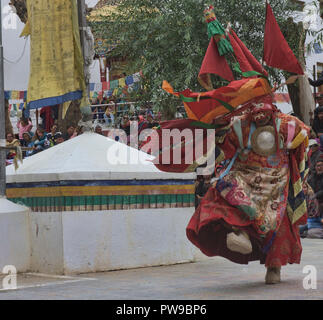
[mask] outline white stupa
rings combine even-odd
[[[25,159],[16,171],[13,165],[7,167],[7,196],[9,200],[28,206],[37,212],[42,211],[48,211],[107,210],[137,208],[150,208],[183,207],[192,206],[194,202],[194,188],[195,173],[182,174],[166,173],[158,170],[152,162],[153,156],[121,143],[95,133],[85,133],[81,135]]]
[[[19,163],[19,167],[16,171],[13,165],[7,167],[7,183],[29,182],[63,180],[78,179],[76,180],[129,179],[190,179],[194,178],[195,174],[178,174],[162,172],[156,168],[152,161],[154,157],[146,153],[98,134],[92,133],[85,133],[81,135],[46,150],[28,158],[24,159],[23,164]]]
[[[153,157],[145,153],[94,133],[84,134],[25,159],[16,172],[13,166],[7,166],[7,200],[25,206],[24,213],[6,214],[3,220],[10,221],[10,227],[3,221],[4,235],[11,234],[10,243],[5,241],[0,249],[0,258],[18,266],[18,271],[26,271],[59,274],[82,273],[172,264],[187,261],[195,261],[195,252],[186,237],[185,228],[194,211],[195,174],[170,174],[159,171],[151,161]],[[8,260],[9,254],[14,255],[13,260]],[[13,227],[16,232],[6,232]]]

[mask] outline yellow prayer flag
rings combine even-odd
[[[123,88],[124,87],[126,86],[125,78],[121,78],[120,80],[119,78],[119,86]]]
[[[83,59],[80,40],[77,7],[76,1],[72,0],[27,0],[28,21],[24,30],[22,36],[30,35],[30,48],[31,52],[30,73],[30,77],[27,96],[27,100],[33,109],[33,104],[38,107],[42,104],[51,105],[82,98],[86,96],[86,87],[84,78]]]

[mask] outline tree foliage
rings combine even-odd
[[[217,17],[225,28],[229,21],[238,35],[259,61],[263,54],[263,48],[265,13],[265,1],[253,0],[248,1],[242,0],[216,0],[212,1],[194,0],[122,0],[117,10],[112,10],[110,14],[101,17],[99,22],[92,22],[91,26],[96,36],[105,38],[112,42],[117,41],[118,45],[113,52],[114,55],[127,56],[131,62],[129,73],[142,70],[144,77],[144,90],[140,99],[153,101],[154,105],[168,111],[170,115],[179,102],[161,90],[162,80],[168,80],[177,91],[189,88],[195,91],[203,90],[196,81],[209,41],[207,34],[207,27],[204,21],[203,12],[208,5],[214,5]],[[296,8],[294,2],[287,0],[270,0],[271,5],[284,34],[289,40],[295,42],[291,46],[298,57],[299,44],[295,32],[288,38],[288,27],[291,22],[288,18]],[[276,70],[269,69],[270,75],[274,81],[280,82],[282,74]],[[216,85],[220,86],[226,84],[215,77]]]

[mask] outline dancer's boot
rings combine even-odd
[[[267,271],[265,279],[266,284],[276,284],[280,282],[281,280],[281,267],[267,267]]]
[[[250,254],[252,251],[252,245],[248,235],[245,231],[235,231],[228,234],[227,235],[227,246],[229,250],[243,254]]]

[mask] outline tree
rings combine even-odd
[[[227,23],[231,22],[236,33],[252,52],[257,59],[261,59],[263,52],[263,34],[265,18],[265,1],[253,0],[249,1],[241,0],[216,0],[208,3],[202,0],[169,0],[165,1],[155,0],[122,0],[117,10],[113,10],[110,15],[101,17],[100,22],[91,24],[93,30],[96,35],[107,39],[112,42],[118,41],[116,53],[128,56],[132,62],[131,68],[135,71],[142,70],[145,81],[145,94],[140,98],[152,101],[156,106],[171,116],[180,102],[162,91],[161,86],[163,80],[168,80],[176,90],[182,90],[189,87],[196,92],[202,90],[197,81],[197,76],[209,42],[204,21],[203,12],[207,5],[212,4],[215,8],[218,19],[225,27]],[[288,19],[296,8],[296,4],[288,0],[271,0],[271,4],[279,24],[287,31]],[[273,82],[281,82],[283,74],[279,70],[268,69]],[[226,84],[216,77],[217,87]],[[290,38],[298,39],[299,35],[292,33]],[[298,50],[299,46],[293,49]],[[298,51],[294,53],[298,56]]]
[[[15,7],[17,14],[22,22],[25,23],[27,22],[27,13],[26,0],[11,0],[9,4]]]

